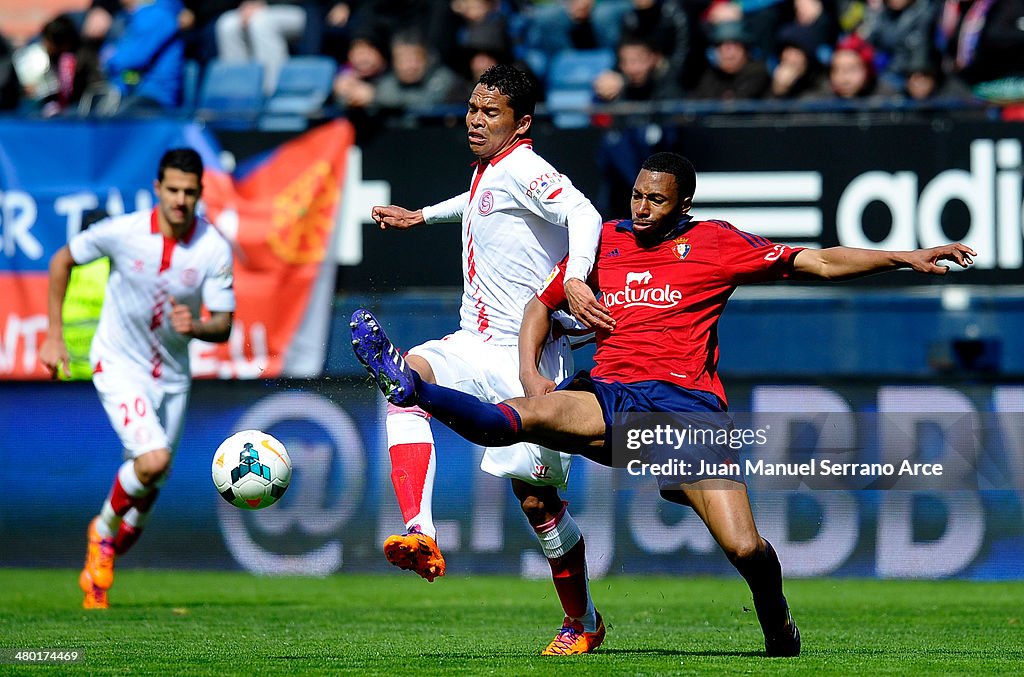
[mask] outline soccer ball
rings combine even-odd
[[[292,464],[285,446],[273,436],[258,430],[246,430],[234,434],[225,440],[215,452],[212,468],[212,477],[216,489],[225,500],[239,508],[254,510],[267,507],[277,502],[288,488],[292,472]]]

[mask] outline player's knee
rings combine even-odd
[[[521,505],[523,512],[527,515],[535,514],[544,511],[544,503],[539,496],[531,495],[521,499]]]
[[[513,492],[520,502],[521,507],[531,524],[539,524],[549,520],[556,513],[562,508],[562,501],[554,487],[532,485],[517,479],[512,479]]]
[[[165,476],[169,469],[171,456],[169,450],[165,449],[161,449],[148,452],[136,458],[134,463],[136,474],[143,485],[149,486],[158,482],[161,478]]]
[[[538,406],[538,400],[541,398],[527,398],[515,398],[507,400],[503,403],[514,409],[519,416],[522,426],[522,432],[528,432],[543,428],[546,421],[546,409],[542,406]]]
[[[729,560],[734,564],[755,558],[762,552],[762,543],[760,537],[755,534],[752,535],[735,538],[723,544],[723,549]]]

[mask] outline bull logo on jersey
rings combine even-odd
[[[485,190],[482,194],[478,204],[478,210],[481,215],[487,215],[493,210],[494,204],[494,198],[493,193],[489,190]]]
[[[627,273],[625,285],[627,288],[634,284],[641,285],[648,284],[654,278],[649,270],[641,273]]]
[[[625,308],[637,306],[653,308],[670,308],[676,306],[681,300],[683,296],[682,292],[672,288],[668,283],[661,286],[649,286],[653,281],[653,273],[649,270],[639,272],[627,272],[623,288],[616,291],[609,291],[603,295],[602,301],[609,309],[618,306]]]

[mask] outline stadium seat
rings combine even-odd
[[[549,92],[553,90],[582,89],[590,90],[594,80],[600,73],[613,67],[615,62],[615,55],[612,49],[577,50],[569,49],[561,51],[554,56],[549,65],[547,73],[547,87]]]
[[[590,124],[590,115],[584,111],[593,102],[593,82],[600,73],[613,67],[615,60],[615,53],[609,49],[580,50],[566,49],[556,54],[549,64],[547,86],[546,103],[556,126],[562,128],[576,128],[585,127]]]
[[[586,111],[593,102],[593,95],[590,89],[566,89],[550,91],[547,96],[546,103],[555,126],[562,129],[586,127],[590,125],[590,114]]]
[[[196,116],[205,119],[211,126],[223,128],[243,129],[253,127],[263,104],[262,84],[263,80],[263,66],[256,62],[227,62],[213,59],[208,65],[202,82],[196,107]]]
[[[258,127],[267,130],[284,130],[303,129],[307,126],[308,118],[321,112],[324,105],[331,93],[337,64],[330,56],[293,56],[285,64],[281,71],[276,89],[273,94],[265,103]]]

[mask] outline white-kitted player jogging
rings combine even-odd
[[[107,608],[115,557],[123,554],[137,541],[155,500],[160,482],[168,473],[181,434],[191,381],[187,344],[193,337],[214,343],[228,340],[235,306],[231,246],[208,221],[194,213],[202,191],[203,164],[197,151],[186,148],[167,150],[160,162],[154,187],[158,202],[156,209],[104,219],[71,239],[51,260],[49,269],[48,330],[39,358],[55,377],[59,368],[67,371],[68,352],[63,339],[62,309],[72,268],[106,256],[110,261],[110,274],[99,324],[90,351],[94,386],[124,449],[124,458],[102,510],[89,524],[87,556],[79,581],[85,595],[84,608]],[[206,321],[199,320],[202,307],[210,313]]]
[[[392,205],[373,207],[372,218],[383,228],[405,229],[422,224],[462,220],[463,292],[459,331],[409,350],[407,361],[423,380],[449,386],[493,402],[525,394],[519,378],[518,336],[524,308],[552,269],[569,252],[566,290],[574,315],[590,327],[611,329],[610,316],[584,282],[593,266],[602,219],[588,199],[567,178],[535,152],[528,137],[537,96],[528,75],[510,66],[493,66],[481,76],[470,97],[466,119],[470,150],[478,157],[468,192],[416,212]],[[564,612],[563,627],[544,652],[554,654],[580,653],[594,649],[606,632],[588,592],[583,538],[557,492],[567,481],[570,457],[530,443],[486,450],[480,467],[490,474],[508,478],[552,568],[553,578]],[[384,544],[385,557],[396,566],[415,571],[429,581],[445,573],[445,561],[437,544],[431,504],[435,464],[434,443],[427,416],[421,409],[389,406],[386,424],[393,483],[407,532],[389,537]],[[539,360],[540,371],[556,382],[572,372],[571,352],[565,337],[548,342]]]

